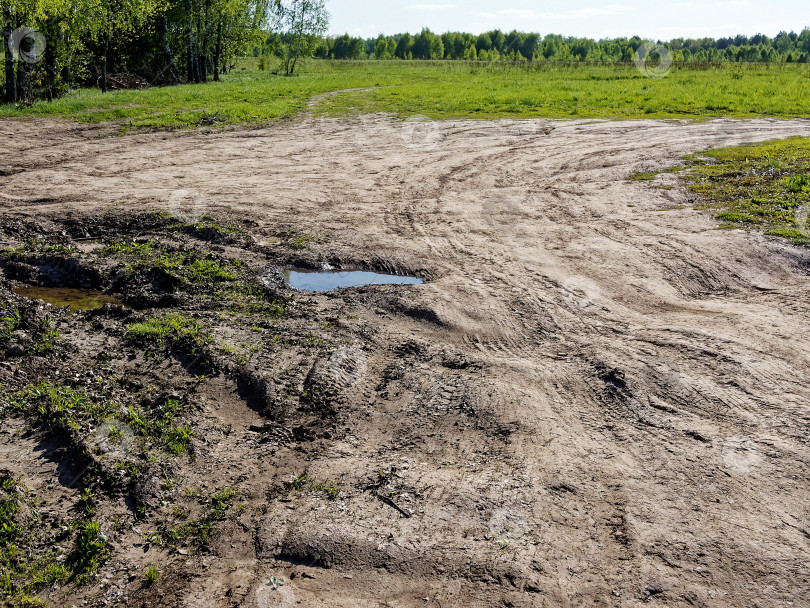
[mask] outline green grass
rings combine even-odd
[[[233,505],[236,494],[235,490],[226,488],[209,496],[198,496],[198,500],[202,503],[203,513],[197,518],[187,521],[189,512],[176,510],[175,516],[185,522],[176,526],[164,529],[161,535],[164,542],[170,547],[193,546],[200,550],[208,546],[217,531],[217,523],[225,518],[228,511]]]
[[[767,234],[791,239],[797,244],[810,245],[810,225],[807,220],[810,215],[810,138],[791,138],[786,139],[704,152],[686,157],[690,190],[699,195],[703,207],[716,210],[716,218],[724,223],[723,227],[755,228],[765,230]]]
[[[17,308],[14,304],[0,312],[0,359],[4,359],[6,350],[13,340],[14,332],[18,330],[25,330],[29,335],[31,341],[24,346],[25,354],[43,356],[48,354],[56,348],[60,332],[53,326],[53,320],[50,315],[38,316],[35,312],[35,305],[23,303],[22,308]]]
[[[161,244],[153,240],[142,242],[124,242],[107,246],[100,253],[104,256],[116,255],[124,260],[125,272],[132,273],[158,270],[178,283],[178,287],[188,291],[209,289],[213,284],[236,281],[239,277],[235,269],[227,267],[228,263],[214,259],[210,253],[204,254],[194,251],[184,251]]]
[[[151,565],[146,568],[145,574],[145,578],[147,586],[153,586],[158,581],[159,577],[159,570],[155,565]]]
[[[150,285],[159,284],[162,290],[172,292],[186,292],[206,301],[215,308],[236,311],[240,309],[264,313],[274,318],[280,318],[285,312],[285,304],[266,291],[257,279],[255,272],[244,261],[221,258],[209,251],[170,246],[154,240],[138,241],[121,241],[109,245],[101,251],[101,256],[118,260],[124,271],[119,279],[123,291],[131,288],[128,284],[142,282],[148,277]],[[208,220],[205,230],[213,230],[216,225],[212,220]],[[171,337],[170,328],[165,328],[167,338]],[[152,335],[162,328],[152,327]]]
[[[131,325],[126,331],[126,339],[130,342],[139,346],[159,349],[176,346],[196,349],[210,343],[211,339],[196,320],[178,313],[170,313],[165,315],[151,318],[143,322]]]
[[[310,477],[306,472],[302,474],[294,477],[289,481],[283,483],[268,490],[267,495],[270,501],[280,496],[285,497],[295,492],[311,492],[324,495],[328,500],[336,500],[340,494],[340,487],[339,483],[328,480],[318,480]]]
[[[0,118],[18,116],[60,116],[90,123],[116,121],[124,132],[134,129],[162,129],[195,128],[213,116],[216,127],[240,124],[263,124],[293,116],[306,109],[313,96],[349,89],[373,89],[343,92],[323,99],[314,109],[316,113],[335,115],[379,111],[405,116],[423,115],[435,119],[458,117],[507,117],[690,118],[772,116],[808,116],[809,66],[784,64],[732,65],[707,69],[676,67],[663,79],[644,78],[632,65],[570,67],[546,64],[537,72],[500,63],[364,61],[309,61],[302,75],[286,77],[259,70],[255,59],[248,59],[219,83],[147,89],[143,91],[116,91],[105,94],[86,88],[51,103],[41,102],[31,107],[0,106]]]
[[[86,444],[94,445],[100,438],[86,432],[88,428],[99,428],[104,425],[105,433],[104,440],[111,449],[121,449],[123,458],[142,452],[144,446],[137,444],[133,445],[131,437],[136,437],[173,456],[192,453],[191,440],[194,435],[192,429],[179,420],[184,408],[178,400],[169,399],[149,407],[126,406],[110,399],[93,397],[82,389],[45,381],[35,385],[31,385],[7,398],[12,411],[29,415],[42,425],[60,425],[72,434],[72,447],[84,450]],[[88,515],[92,515],[94,503],[90,494],[83,494],[80,503],[82,510]],[[130,466],[122,468],[135,472]]]
[[[109,554],[107,540],[102,531],[100,524],[80,513],[80,518],[64,527],[55,527],[45,522],[40,514],[39,499],[25,487],[23,481],[4,474],[0,479],[0,604],[14,608],[45,606],[46,602],[36,594],[56,584],[63,584],[70,581],[78,585],[85,584],[103,563]],[[60,545],[70,545],[72,549],[66,554],[60,554]]]
[[[298,230],[292,229],[286,233],[283,245],[291,249],[298,250],[306,249],[315,239],[312,235]]]

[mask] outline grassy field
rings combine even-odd
[[[124,132],[134,129],[168,129],[265,123],[293,116],[306,109],[313,96],[336,91],[344,91],[321,101],[312,109],[316,114],[343,115],[358,112],[382,111],[404,116],[422,115],[434,118],[471,117],[508,117],[691,118],[772,116],[777,117],[810,116],[810,65],[733,65],[703,69],[675,67],[665,78],[647,78],[632,66],[547,66],[531,71],[506,64],[474,64],[463,62],[395,62],[373,61],[343,62],[309,61],[301,75],[290,78],[259,70],[255,59],[247,59],[218,83],[102,93],[94,89],[83,89],[52,103],[42,102],[30,107],[0,106],[0,118],[18,116],[61,116],[88,122],[119,121]]]

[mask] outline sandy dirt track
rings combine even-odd
[[[304,119],[261,130],[214,133],[150,134],[104,139],[104,129],[45,121],[4,121],[0,131],[8,146],[0,159],[0,214],[37,216],[114,208],[171,210],[186,189],[201,193],[208,212],[256,221],[255,238],[282,224],[319,236],[314,261],[369,264],[426,277],[414,300],[420,316],[377,315],[379,350],[369,355],[369,377],[397,361],[396,345],[445,350],[474,365],[420,370],[418,356],[407,364],[432,388],[430,400],[382,402],[373,398],[373,377],[352,387],[354,401],[364,406],[367,418],[355,441],[336,444],[311,466],[325,474],[399,464],[413,497],[414,517],[401,519],[383,504],[361,517],[291,515],[284,527],[269,520],[256,536],[267,547],[292,528],[305,543],[328,548],[334,564],[313,579],[292,581],[283,596],[250,590],[242,606],[442,606],[803,606],[810,596],[810,255],[782,241],[740,231],[720,231],[712,214],[694,210],[673,174],[652,183],[625,181],[631,173],[673,167],[682,155],[708,148],[810,133],[810,121],[457,121],[417,125],[380,116],[354,120]],[[448,413],[468,407],[486,413],[492,424],[484,430],[466,427]],[[197,581],[181,596],[186,606],[205,605],[206,584]],[[246,560],[257,581],[270,572],[259,551]]]

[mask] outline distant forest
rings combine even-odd
[[[407,33],[366,39],[353,37],[347,34],[337,37],[327,37],[315,46],[314,56],[322,59],[435,60],[607,62],[612,63],[633,61],[635,52],[646,41],[638,37],[595,40],[588,38],[567,37],[551,34],[544,36],[534,33],[492,31],[478,35],[456,32],[436,34],[425,28],[421,33],[414,35]],[[763,62],[810,63],[810,28],[805,28],[799,33],[781,31],[774,39],[762,34],[721,38],[679,38],[657,44],[669,50],[673,62]],[[283,53],[287,42],[283,34],[271,34],[263,46],[255,48],[254,55]]]

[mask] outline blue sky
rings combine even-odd
[[[404,0],[379,2],[352,0],[329,0],[327,5],[332,16],[330,30],[332,34],[350,33],[355,36],[372,37],[380,33],[419,32],[424,25],[437,33],[453,30],[479,33],[492,29],[531,31],[598,38],[638,35],[643,38],[666,39],[677,37],[720,37],[740,33],[750,35],[760,32],[772,36],[782,30],[797,31],[810,26],[810,0],[651,0],[608,0],[607,4],[588,0],[555,0],[539,1],[517,0]]]

